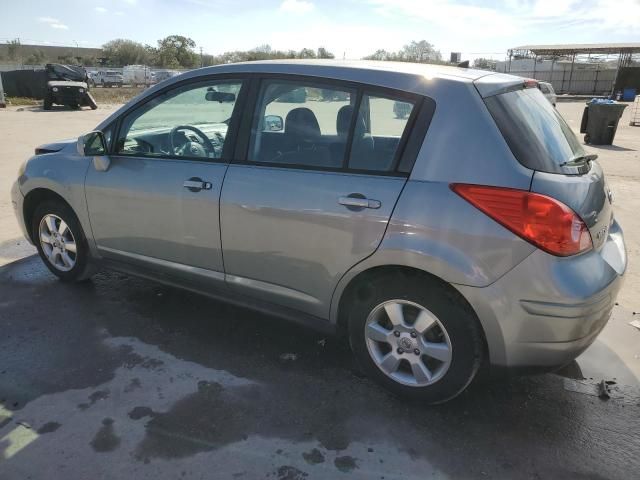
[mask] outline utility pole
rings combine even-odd
[[[204,66],[203,63],[203,49],[204,48],[200,47],[200,57],[201,63],[200,67],[202,68]]]

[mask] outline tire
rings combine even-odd
[[[90,261],[88,244],[81,226],[76,216],[70,207],[59,201],[46,201],[36,207],[31,224],[32,237],[42,260],[50,271],[61,280],[67,282],[76,282],[88,279],[93,273],[93,267]],[[66,262],[58,247],[58,253],[53,257],[56,263],[55,265],[45,251],[45,244],[50,253],[55,248],[53,242],[65,246]],[[58,232],[62,221],[68,226],[57,239],[50,233],[54,231]],[[44,233],[48,234],[49,242],[41,241],[41,223]],[[53,220],[55,228],[50,228],[48,220]],[[71,249],[72,240],[75,245],[75,253]]]
[[[433,404],[445,402],[461,393],[472,381],[483,361],[484,346],[482,330],[475,314],[462,296],[450,286],[430,276],[401,272],[376,276],[355,294],[348,316],[349,341],[357,361],[369,377],[397,395]],[[391,360],[391,365],[397,364],[396,372],[386,373],[380,365],[381,359]],[[396,317],[398,307],[402,313],[402,321],[393,325],[389,323],[392,316]],[[371,339],[370,326],[375,327],[377,336],[382,336],[382,342]],[[384,322],[389,330],[380,328]],[[440,356],[440,360],[427,354]],[[428,378],[423,367],[432,377]],[[414,374],[414,367],[420,374]]]
[[[43,101],[43,110],[51,110],[52,104],[52,102],[50,96],[46,95]]]
[[[589,134],[585,134],[584,137],[584,142],[585,144],[589,144],[590,142],[590,136]]]

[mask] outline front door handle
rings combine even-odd
[[[193,192],[197,192],[203,190],[209,190],[212,188],[212,184],[201,179],[196,177],[194,177],[187,180],[183,182],[183,187]]]
[[[347,196],[339,197],[338,203],[348,208],[351,207],[351,209],[362,209],[366,208],[373,209],[379,209],[381,206],[381,202],[377,200],[369,199],[360,194],[354,194]]]

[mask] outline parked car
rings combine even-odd
[[[89,92],[87,74],[83,67],[70,65],[56,64],[46,64],[45,71],[47,81],[45,93],[43,101],[43,110],[50,110],[54,104],[68,106],[74,109],[78,109],[84,106],[88,106],[92,109],[97,109],[97,104]]]
[[[397,101],[394,103],[393,110],[396,118],[403,119],[409,116],[411,109],[412,105],[405,102]]]
[[[92,77],[92,81],[94,85],[99,85],[103,87],[123,87],[123,75],[116,71],[110,70],[98,70]]]
[[[191,71],[148,89],[75,142],[64,141],[40,146],[20,171],[11,195],[20,227],[51,272],[63,281],[81,281],[102,266],[176,285],[346,336],[359,363],[370,377],[396,393],[430,402],[443,402],[465,390],[484,361],[498,367],[550,369],[567,364],[589,346],[608,321],[625,272],[627,260],[622,232],[613,212],[612,197],[595,156],[587,155],[567,124],[536,87],[518,77],[475,70],[401,63],[390,70],[385,62],[324,63],[283,61],[230,64]],[[297,92],[333,90],[342,102],[318,102]],[[394,102],[410,105],[407,119],[395,119]],[[217,321],[214,309],[207,320]]]
[[[154,75],[150,68],[144,65],[128,65],[123,68],[123,83],[132,86],[147,86],[155,83]]]
[[[543,94],[546,99],[555,107],[556,106],[557,98],[555,91],[551,83],[545,82],[538,82],[538,87]]]
[[[179,73],[167,70],[162,70],[158,71],[154,71],[154,81],[155,83],[159,83],[169,79],[179,74]]]

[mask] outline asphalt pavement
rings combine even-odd
[[[575,363],[560,374],[508,379],[484,376],[459,398],[445,405],[430,407],[398,399],[361,376],[344,344],[273,318],[204,298],[195,294],[114,273],[103,272],[87,283],[71,285],[59,283],[33,255],[0,268],[0,453],[0,479],[172,479],[181,478],[224,479],[278,479],[541,478],[630,479],[640,471],[640,395],[633,377],[607,348],[597,354],[611,369],[594,377]],[[609,399],[600,398],[599,381],[609,381]],[[617,306],[613,315],[631,318],[632,314]]]

